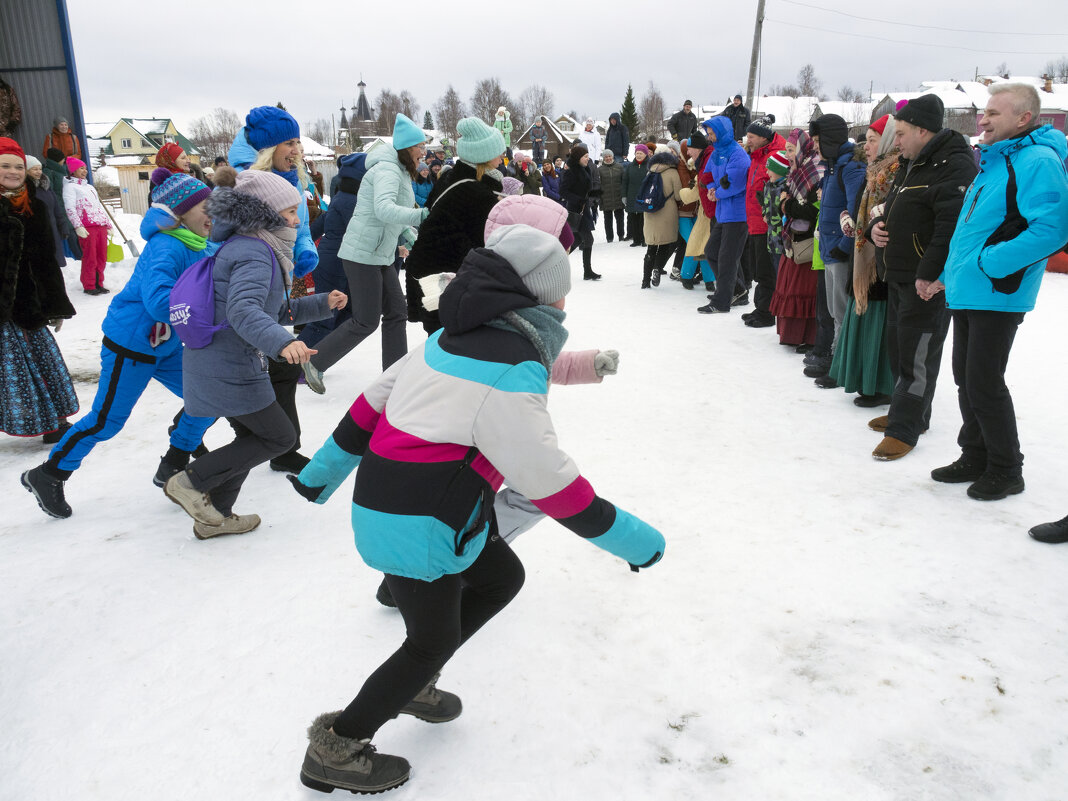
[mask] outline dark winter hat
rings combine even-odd
[[[754,120],[747,128],[745,132],[754,134],[768,140],[774,139],[774,132],[771,126],[775,121],[775,116],[771,113]]]
[[[938,96],[931,94],[927,94],[911,100],[895,114],[895,120],[903,121],[937,133],[942,130],[944,118],[944,104]]]
[[[742,95],[738,94],[736,94],[733,99],[742,100],[744,100],[743,99]]]
[[[66,117],[62,116],[58,116],[53,119],[53,128],[59,129],[58,128],[60,124],[70,124]]]
[[[701,131],[695,131],[690,135],[688,148],[689,147],[700,150],[703,150],[708,147],[708,141],[706,136]]]
[[[245,131],[249,142],[257,151],[278,145],[283,142],[300,137],[300,130],[297,121],[285,110],[272,106],[262,106],[251,109],[246,118]]]
[[[65,159],[65,155],[62,150],[53,147],[47,149],[46,154],[47,158],[60,164]]]
[[[848,139],[848,127],[845,121],[841,116],[834,114],[826,114],[809,123],[809,136],[820,136],[820,153],[825,160],[832,161],[837,158],[839,151]]]
[[[156,184],[151,194],[153,203],[165,206],[173,212],[175,216],[180,216],[211,195],[211,188],[187,173],[172,173],[168,168],[158,167],[151,173],[151,183]]]
[[[767,169],[770,174],[781,177],[786,176],[789,171],[790,163],[789,158],[785,151],[778,151],[769,156],[767,163]]]
[[[685,100],[683,105],[685,106],[688,105],[692,106],[692,102],[690,99],[686,99],[688,100]]]
[[[423,161],[417,162],[416,169],[417,173],[424,171],[429,171],[429,167],[427,163]]]

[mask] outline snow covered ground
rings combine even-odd
[[[569,347],[619,348],[621,371],[600,385],[554,388],[552,407],[560,438],[601,494],[658,526],[669,540],[663,563],[639,574],[549,520],[515,542],[528,571],[526,587],[514,603],[456,655],[440,682],[465,700],[461,718],[435,727],[407,717],[386,725],[375,739],[381,750],[410,758],[413,778],[389,799],[649,801],[719,798],[740,801],[1031,800],[1068,799],[1068,550],[1029,540],[1027,527],[1064,516],[1065,309],[1068,276],[1047,275],[1038,306],[1019,331],[1009,371],[1027,463],[1025,494],[986,505],[965,497],[965,487],[932,483],[928,471],[956,458],[957,410],[947,351],[931,430],[905,460],[878,464],[869,455],[879,438],[844,392],[820,390],[801,374],[801,357],[778,344],[774,331],[745,329],[737,315],[696,315],[705,295],[670,282],[639,292],[641,250],[603,242],[599,231],[593,264],[605,279],[584,283],[576,253],[574,290],[568,300]],[[402,621],[372,598],[379,579],[355,553],[344,491],[322,508],[300,500],[281,475],[259,467],[247,483],[237,510],[262,514],[263,527],[247,536],[197,541],[188,518],[151,484],[178,401],[154,384],[118,438],[98,448],[66,486],[73,518],[46,519],[17,477],[48,453],[39,441],[0,438],[0,470],[9,504],[0,527],[0,798],[16,800],[309,799],[322,797],[298,784],[307,725],[316,714],[345,706],[366,676],[403,639]],[[328,374],[326,396],[299,391],[305,453],[312,453],[379,367],[377,335]],[[110,297],[86,297],[69,266],[68,286],[79,313],[58,335],[86,409],[93,399],[101,320]],[[110,268],[107,284],[115,291],[133,268],[132,259]],[[208,432],[209,446],[228,440],[225,423]]]

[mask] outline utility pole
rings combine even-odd
[[[765,0],[758,0],[758,3],[751,59],[748,81],[746,104],[747,108],[752,112],[754,108],[754,96],[757,70],[760,54],[760,48],[764,16]]]

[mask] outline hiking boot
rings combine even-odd
[[[257,528],[261,522],[261,518],[257,514],[241,515],[231,514],[223,519],[222,525],[216,526],[210,526],[202,524],[198,521],[194,523],[193,531],[197,539],[203,540],[222,535],[247,533]]]
[[[753,328],[763,328],[775,326],[776,320],[774,316],[767,312],[756,310],[745,320],[745,326]]]
[[[168,498],[180,506],[196,521],[208,526],[219,526],[223,523],[224,517],[212,504],[209,494],[196,489],[192,485],[187,471],[183,470],[170,477],[164,486],[164,492]]]
[[[65,500],[64,491],[64,480],[48,476],[43,469],[43,464],[21,474],[21,484],[34,495],[40,507],[45,513],[54,518],[63,519],[69,518],[72,514],[72,510]]]
[[[915,447],[893,437],[885,436],[872,453],[873,458],[879,461],[891,461],[899,459],[908,454]]]
[[[318,369],[309,361],[300,364],[307,384],[312,391],[320,395],[325,393],[325,388],[323,372]]]
[[[756,313],[756,309],[752,311],[741,314],[741,320],[744,322],[748,321]]]
[[[883,405],[888,405],[891,399],[888,394],[880,393],[872,395],[859,394],[853,401],[855,406],[863,408],[871,408]]]
[[[330,729],[341,712],[322,714],[314,720],[308,731],[309,744],[300,773],[301,782],[309,788],[328,793],[337,788],[356,793],[379,793],[404,784],[410,778],[410,764],[401,757],[378,753],[368,739],[360,740],[339,736]]]
[[[384,577],[376,592],[376,600],[384,606],[391,608],[396,608],[397,606],[387,583]]]
[[[962,454],[958,459],[949,465],[931,470],[931,478],[937,482],[948,483],[970,483],[979,480],[985,472],[985,466],[967,460]]]
[[[869,420],[868,425],[870,430],[878,432],[885,432],[889,424],[888,415],[883,415]]]
[[[731,307],[748,305],[750,301],[749,297],[749,293],[747,290],[735,294],[732,298]]]
[[[969,497],[979,500],[999,500],[1011,495],[1022,493],[1026,487],[1022,476],[994,471],[986,470],[980,478],[968,488],[967,493]]]
[[[814,381],[815,385],[822,389],[834,389],[840,386],[835,379],[828,374],[817,377]]]
[[[46,433],[42,435],[42,444],[54,444],[59,442],[66,433],[72,426],[66,419],[60,421],[59,427],[54,431]]]
[[[297,451],[293,451],[270,460],[269,464],[271,469],[277,472],[283,472],[295,474],[299,474],[310,461],[310,459]]]
[[[720,310],[713,306],[711,302],[706,305],[707,306],[698,307],[697,312],[704,314],[712,314],[729,313],[730,309],[724,310]]]
[[[1068,542],[1068,516],[1058,521],[1037,525],[1029,530],[1029,535],[1037,541],[1052,544],[1060,544]]]
[[[400,714],[408,714],[428,722],[437,723],[450,721],[458,717],[462,711],[462,704],[460,699],[457,695],[436,689],[436,681],[440,676],[439,672],[431,680],[413,699],[400,710]]]

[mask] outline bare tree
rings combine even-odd
[[[497,78],[484,79],[477,82],[470,101],[470,114],[481,119],[489,124],[494,122],[497,109],[502,106],[512,112],[514,111],[514,103]]]
[[[1007,79],[1011,77],[1011,74],[1007,62],[1002,61],[995,69],[995,73],[1003,78]]]
[[[377,133],[382,136],[391,136],[397,115],[402,112],[403,104],[400,96],[394,93],[389,88],[383,88],[376,99],[374,112],[377,120]]]
[[[410,120],[417,121],[421,108],[411,91],[405,90],[400,93],[399,97],[401,105],[401,112],[405,114]]]
[[[824,99],[821,94],[822,81],[817,78],[815,72],[814,66],[810,63],[803,66],[797,74],[798,88],[801,96],[809,96]]]
[[[219,156],[225,156],[242,124],[241,120],[235,112],[217,106],[211,113],[192,121],[189,128],[190,138],[205,155],[206,160],[210,162]]]
[[[434,107],[434,116],[442,132],[455,140],[457,134],[456,127],[459,120],[465,116],[466,112],[463,101],[450,83],[445,93],[437,102]]]
[[[797,98],[801,96],[801,93],[796,86],[790,85],[771,85],[768,90],[768,94],[771,96]]]
[[[641,99],[639,107],[639,117],[641,124],[641,129],[644,136],[659,139],[664,137],[665,133],[664,121],[666,116],[666,108],[664,98],[654,83],[650,81],[647,90]]]
[[[517,132],[523,131],[534,122],[536,117],[544,114],[552,119],[555,102],[552,92],[542,86],[534,84],[523,90],[516,103],[516,108],[513,114],[513,124]]]
[[[1068,57],[1061,57],[1061,58],[1047,62],[1045,69],[1045,73],[1051,77],[1057,83],[1068,83]]]
[[[307,122],[301,126],[301,131],[303,135],[311,138],[321,144],[331,146],[336,143],[332,142],[333,136],[333,127],[330,120],[325,118],[320,118],[312,122]]]
[[[849,86],[842,86],[837,93],[838,100],[846,102],[861,103],[869,101],[862,91]]]

